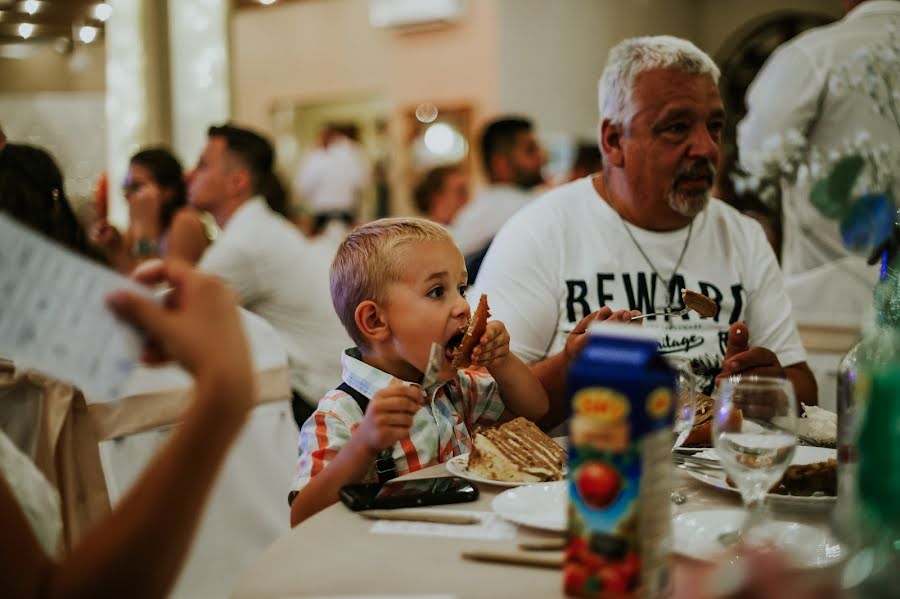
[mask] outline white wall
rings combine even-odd
[[[65,191],[77,213],[81,213],[90,197],[97,177],[105,166],[106,151],[104,94],[100,92],[42,92],[44,93],[10,94],[0,93],[0,119],[5,133],[11,142],[34,145],[46,149],[54,158],[64,176]]]
[[[559,133],[594,138],[597,124],[596,86],[610,48],[623,39],[639,35],[670,34],[693,39],[696,29],[694,0],[563,0],[549,2],[543,0],[502,0],[500,15],[500,111],[519,113],[534,117],[539,134]]]
[[[471,106],[476,125],[497,109],[498,82],[497,45],[497,0],[470,0],[465,3],[465,16],[454,26],[414,32],[372,28],[368,20],[368,0],[311,0],[236,12],[233,21],[232,69],[234,88],[234,115],[237,122],[274,134],[273,106],[357,100],[362,97],[379,97],[388,107],[388,126],[393,148],[404,148],[409,134],[407,115],[418,103],[427,101],[446,106]],[[408,201],[409,165],[405,151],[394,151],[390,166],[396,210],[411,211]]]
[[[696,18],[697,29],[695,43],[714,57],[729,38],[746,24],[764,15],[779,12],[805,12],[837,18],[841,17],[843,13],[840,0],[693,0],[697,3]]]

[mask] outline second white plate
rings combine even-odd
[[[737,530],[743,522],[746,514],[743,510],[725,509],[683,513],[673,518],[672,525],[673,548],[676,553],[701,560],[711,560],[727,554],[728,550],[719,543],[718,538],[721,534]],[[820,568],[831,566],[846,557],[846,552],[838,542],[826,532],[818,528],[794,522],[775,520],[770,520],[761,524],[757,530],[788,556],[792,566],[799,569]]]
[[[832,508],[837,498],[833,496],[794,496],[769,493],[766,497],[766,502],[774,508],[797,510],[819,510]],[[809,464],[836,458],[836,449],[802,446],[798,446],[791,464]],[[725,471],[719,470],[702,470],[686,469],[687,473],[695,479],[720,489],[738,493],[737,489],[727,484]],[[694,455],[708,459],[719,460],[713,449]]]
[[[533,484],[508,490],[496,496],[492,502],[492,510],[505,519],[521,525],[552,531],[565,531],[567,526],[568,486],[568,481],[557,481],[557,482]]]

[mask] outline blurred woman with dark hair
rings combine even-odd
[[[105,220],[101,220],[92,231],[92,240],[104,253],[112,266],[123,273],[129,273],[144,260],[160,257],[175,257],[194,265],[218,233],[214,222],[210,217],[187,206],[185,181],[181,164],[170,152],[162,148],[147,148],[132,156],[123,186],[124,194],[129,206],[130,223],[127,231],[122,235]]]
[[[0,209],[24,224],[81,254],[94,259],[101,259],[90,246],[86,233],[77,219],[64,192],[63,177],[52,156],[41,148],[26,145],[6,143],[4,136],[0,142]]]
[[[457,213],[469,200],[468,178],[458,165],[436,167],[428,171],[417,184],[413,192],[413,200],[418,211],[426,218],[446,226],[452,223]]]

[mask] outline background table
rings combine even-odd
[[[519,527],[516,540],[494,541],[380,534],[369,533],[373,522],[351,512],[340,503],[330,507],[298,526],[266,550],[242,575],[232,595],[235,599],[370,594],[453,594],[462,599],[562,598],[562,576],[559,570],[466,561],[460,554],[468,550],[516,550],[518,543],[528,540],[560,538],[557,534]],[[741,503],[735,494],[709,487],[676,469],[673,486],[687,496],[687,502],[680,506],[671,505],[673,514],[718,508],[737,508]],[[448,509],[491,511],[491,500],[506,488],[479,484],[480,496],[476,502],[444,506]],[[444,465],[440,464],[402,478],[407,479],[449,475]],[[793,519],[822,526],[827,519],[826,513],[799,515]]]

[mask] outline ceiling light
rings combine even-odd
[[[275,0],[259,0],[260,3],[264,5],[270,5],[275,3],[277,1]]]
[[[112,13],[112,8],[109,4],[105,3],[96,4],[93,10],[94,17],[98,20],[105,22],[109,19]]]
[[[96,38],[99,30],[95,27],[85,25],[79,28],[79,33],[78,31],[79,38],[83,43],[88,44],[92,43]]]
[[[34,15],[40,7],[40,2],[37,0],[26,0],[23,7],[25,12],[30,15]]]
[[[34,25],[30,23],[21,23],[18,27],[18,35],[24,39],[28,39],[32,34],[34,30]]]

